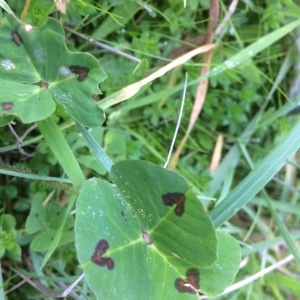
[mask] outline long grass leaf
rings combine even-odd
[[[65,224],[73,206],[74,206],[76,198],[74,197],[72,198],[71,198],[68,204],[68,206],[65,213],[63,221],[60,225],[49,247],[45,256],[42,261],[41,266],[40,268],[42,269],[46,264],[47,263],[57,247],[61,238]]]
[[[218,205],[214,207],[210,214],[216,228],[219,227],[239,210],[261,190],[284,165],[287,161],[300,147],[300,122],[298,122],[283,141],[269,153],[259,166],[255,169],[233,190],[231,194],[227,197]]]
[[[294,256],[295,259],[300,266],[300,254],[299,249],[290,234],[286,226],[282,220],[280,218],[277,212],[274,208],[272,204],[272,202],[265,191],[263,191],[263,194],[266,201],[268,205],[269,210],[278,228],[280,233],[285,241],[290,251]]]
[[[78,192],[85,179],[81,169],[69,145],[52,117],[50,117],[42,121],[38,122],[38,126],[41,132],[44,137],[46,142],[63,168],[70,180],[71,180],[74,187]]]
[[[82,134],[86,141],[87,141],[88,145],[94,153],[102,165],[103,165],[107,172],[110,172],[113,163],[109,157],[96,141],[83,126],[78,123],[77,122],[78,127],[79,127]]]

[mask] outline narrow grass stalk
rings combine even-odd
[[[46,264],[49,260],[52,255],[57,248],[59,244],[60,239],[61,239],[64,227],[70,214],[71,210],[73,207],[76,199],[74,197],[69,200],[68,206],[65,212],[65,214],[63,220],[58,229],[49,247],[45,256],[44,257],[40,268],[42,269]]]
[[[56,177],[46,176],[39,174],[33,174],[28,171],[19,168],[14,166],[10,166],[2,163],[0,163],[0,174],[2,174],[14,177],[19,177],[24,179],[35,180],[46,181],[64,183],[71,183],[70,179],[64,178],[60,178]]]
[[[269,197],[265,191],[263,191],[264,198],[268,205],[268,207],[275,222],[278,228],[280,233],[285,241],[290,251],[294,256],[295,259],[300,266],[300,254],[299,249],[295,243],[283,221],[280,218],[276,210],[275,210]]]
[[[113,164],[112,160],[109,157],[96,141],[83,126],[78,123],[77,124],[77,125],[91,150],[93,151],[97,158],[104,167],[108,173],[111,171],[111,168]]]
[[[45,120],[38,122],[38,126],[45,139],[46,142],[58,160],[62,167],[65,172],[71,181],[74,187],[78,192],[81,187],[85,179],[81,169],[71,149],[63,135],[55,122],[51,116]]]

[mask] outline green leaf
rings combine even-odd
[[[74,239],[74,233],[69,231],[73,227],[74,221],[73,217],[69,215],[66,218],[66,208],[61,207],[60,205],[55,202],[50,202],[44,207],[41,200],[37,198],[32,200],[32,205],[30,213],[26,221],[26,231],[30,234],[37,233],[30,245],[31,249],[35,251],[44,251],[48,250],[53,240],[56,236],[61,227],[64,226],[63,230],[60,234],[60,238],[58,246],[68,243]]]
[[[132,161],[121,161],[113,166],[111,177],[118,187],[125,200],[130,206],[133,212],[139,219],[144,231],[148,231],[154,242],[162,249],[171,253],[177,249],[177,255],[181,256],[186,261],[192,264],[203,267],[209,267],[216,259],[215,252],[216,240],[213,226],[206,214],[203,207],[192,192],[187,192],[190,188],[183,178],[173,172],[169,171],[150,163],[143,161]],[[163,204],[162,194],[181,192],[186,196],[185,208],[188,212],[179,217],[174,213],[174,209]],[[184,245],[186,240],[187,232],[191,232],[194,246]],[[198,248],[198,254],[195,258],[193,247]],[[197,237],[199,243],[197,246]],[[207,254],[211,251],[210,255]]]
[[[21,248],[18,244],[16,240],[17,240],[18,234],[17,230],[15,229],[16,225],[16,221],[15,217],[9,214],[5,214],[1,216],[0,237],[0,258],[2,258],[5,254],[9,259],[16,260],[20,260],[21,258]]]
[[[3,127],[10,123],[15,118],[12,116],[6,116],[4,117],[0,117],[0,127]]]
[[[21,255],[22,251],[20,246],[15,242],[12,248],[8,250],[7,248],[6,251],[6,256],[10,259],[16,261],[21,261]]]
[[[196,294],[186,293],[179,293],[175,287],[175,280],[186,277],[186,272],[191,269],[196,269],[200,271],[211,266],[216,261],[217,241],[214,229],[210,220],[201,204],[190,189],[189,185],[177,174],[147,162],[139,161],[125,161],[115,164],[112,168],[111,177],[116,186],[95,178],[86,181],[81,189],[77,202],[77,214],[75,226],[76,244],[79,259],[90,286],[99,299],[197,299]],[[162,195],[185,196],[184,209],[183,215],[178,215],[178,205],[166,206],[163,201]],[[116,288],[105,288],[112,285]]]
[[[217,295],[224,291],[224,289],[232,283],[239,269],[240,262],[241,258],[241,252],[240,247],[236,239],[224,231],[219,230],[215,233],[217,233],[218,243],[217,260],[211,268],[202,270],[200,276],[200,282],[201,292],[211,295]]]
[[[30,213],[26,221],[26,226],[25,224],[26,231],[27,233],[32,234],[33,234],[41,230],[46,227],[45,222],[46,224],[46,212],[42,204],[42,203],[41,199],[35,198],[32,200],[32,204]]]
[[[72,53],[68,51],[64,41],[64,32],[62,26],[55,20],[49,18],[42,27],[36,28],[20,23],[11,16],[2,20],[0,26],[0,38],[2,42],[0,50],[0,75],[2,79],[0,83],[0,116],[14,115],[18,117],[25,123],[35,122],[45,119],[54,113],[56,106],[54,99],[67,110],[72,117],[84,126],[92,126],[101,125],[104,120],[104,115],[102,110],[98,108],[92,96],[100,93],[98,86],[99,82],[105,79],[105,75],[94,57],[86,53]]]
[[[16,227],[16,220],[14,216],[9,214],[5,214],[1,216],[1,225],[3,230],[8,232],[12,230]]]
[[[55,238],[57,230],[51,229],[47,229],[49,230],[41,232],[35,236],[30,245],[30,249],[34,251],[41,251],[39,252],[47,251]],[[74,242],[74,232],[72,231],[63,231],[61,235],[59,242],[57,245],[57,247],[73,242]]]

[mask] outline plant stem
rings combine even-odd
[[[22,22],[24,22],[27,12],[31,2],[31,0],[26,0],[26,2],[24,6],[23,10],[21,14],[21,18],[20,18]]]

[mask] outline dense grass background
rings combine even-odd
[[[90,131],[113,161],[132,158],[147,160],[160,165],[164,164],[173,136],[180,108],[185,75],[189,76],[183,116],[175,145],[176,149],[187,130],[193,108],[201,70],[205,66],[209,66],[209,83],[201,112],[183,148],[175,168],[197,191],[208,210],[217,205],[210,213],[217,225],[221,225],[239,240],[242,248],[243,264],[235,281],[242,280],[279,261],[291,253],[299,260],[299,173],[299,157],[297,135],[299,131],[299,51],[299,26],[281,31],[285,26],[298,19],[300,7],[296,1],[240,1],[221,30],[215,32],[230,9],[231,1],[219,1],[220,14],[213,32],[215,45],[210,64],[201,56],[197,56],[144,87],[134,96],[117,104],[115,100],[107,97],[159,69],[171,60],[204,43],[209,27],[209,15],[217,1],[188,0],[185,6],[182,0],[144,2],[138,1],[69,1],[65,15],[58,11],[51,0],[31,1],[25,15],[25,1],[6,1],[17,16],[36,26],[41,25],[48,16],[58,18],[65,27],[69,50],[90,52],[99,60],[108,77],[100,86],[103,94],[98,96],[99,105],[105,108],[107,118],[104,126]],[[14,130],[25,139],[22,149],[17,149],[15,139],[6,126],[0,129],[2,169],[16,172],[14,176],[2,175],[0,188],[2,213],[10,215],[15,220],[6,220],[11,234],[6,239],[22,247],[22,258],[19,253],[2,259],[3,288],[0,292],[9,291],[7,298],[43,298],[39,282],[53,290],[63,290],[80,272],[72,239],[59,247],[43,270],[39,269],[44,253],[30,249],[29,244],[37,233],[30,234],[25,227],[33,200],[55,201],[64,207],[71,196],[64,185],[42,183],[45,176],[62,177],[63,171],[55,157],[44,142],[35,126],[24,125],[16,120]],[[225,296],[224,299],[299,299],[299,265],[295,260],[277,270]],[[90,151],[81,133],[61,107],[55,113],[55,119],[73,150],[85,176],[107,177],[106,171]],[[229,215],[222,217],[222,201],[238,203],[236,198],[242,197],[233,217]],[[72,298],[77,299],[91,299],[86,282],[81,282],[75,289]],[[90,37],[130,56],[119,55],[90,41]],[[259,170],[246,185],[241,185],[242,180],[254,169]],[[260,193],[256,194],[258,182],[268,183]],[[271,166],[269,177],[264,178],[266,167]],[[38,180],[31,180],[29,173],[38,174]],[[278,145],[269,162],[267,155]],[[232,192],[236,187],[241,190],[237,195]],[[3,240],[6,231],[2,227],[1,236]],[[20,278],[25,280],[19,287]]]

